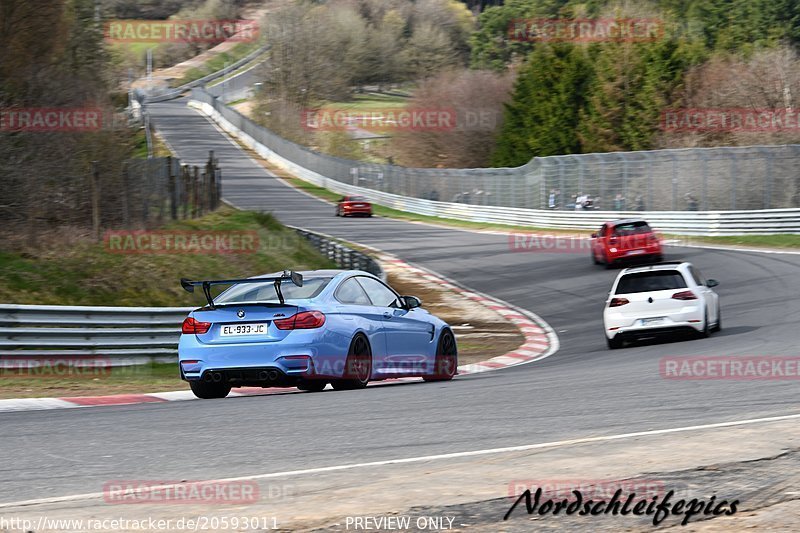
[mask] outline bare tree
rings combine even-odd
[[[395,162],[407,166],[430,167],[484,167],[488,165],[502,123],[503,104],[509,100],[513,81],[512,75],[486,71],[461,70],[442,73],[423,84],[408,105],[408,109],[433,111],[455,119],[449,123],[440,120],[432,128],[411,129],[394,136],[390,143],[390,150],[396,155]]]

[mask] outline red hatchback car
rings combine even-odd
[[[615,263],[627,261],[642,260],[653,262],[661,262],[663,257],[661,240],[645,221],[640,219],[624,219],[606,222],[601,228],[599,232],[592,234],[591,250],[593,262],[597,264],[605,264],[608,269]]]
[[[346,216],[351,215],[372,216],[372,207],[370,202],[363,196],[344,196],[337,202],[336,211],[336,216]]]

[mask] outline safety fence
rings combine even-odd
[[[226,106],[202,89],[193,89],[192,99],[210,106],[226,121],[281,157],[311,171],[340,182],[397,195],[446,202],[537,209],[573,210],[577,195],[588,195],[602,210],[671,211],[747,210],[800,207],[800,174],[797,163],[800,158],[800,145],[700,148],[570,155],[535,158],[523,166],[514,168],[459,169],[410,168],[361,162],[326,155],[284,139]]]
[[[119,183],[114,189],[114,193],[118,198],[118,203],[108,203],[99,209],[100,217],[99,223],[106,229],[114,227],[145,227],[151,224],[158,224],[170,220],[186,219],[198,217],[218,207],[221,199],[221,178],[222,172],[212,151],[203,167],[182,164],[180,158],[164,157],[128,160],[123,166]],[[109,180],[98,179],[101,188],[105,188]]]
[[[625,154],[598,154],[536,158],[524,166],[510,169],[417,169],[362,163],[321,154],[286,140],[258,125],[200,90],[195,90],[190,105],[198,108],[230,134],[271,162],[308,181],[342,194],[362,194],[375,203],[418,214],[477,222],[557,228],[594,229],[607,219],[645,215],[660,231],[688,235],[722,235],[788,233],[800,232],[800,208],[744,209],[745,205],[756,203],[737,186],[730,190],[717,183],[721,166],[751,169],[756,176],[758,165],[746,155],[760,154],[769,161],[764,166],[770,179],[748,180],[748,188],[761,182],[760,203],[770,205],[775,195],[776,176],[783,176],[781,194],[797,205],[791,184],[800,180],[797,169],[790,167],[800,153],[800,145],[681,150],[629,153],[630,158],[639,157],[639,170],[633,173],[633,161],[611,169],[606,166],[590,166],[590,158],[600,161],[608,157],[621,157]],[[643,192],[630,201],[620,193],[611,206],[598,195],[600,209],[577,209],[559,191],[572,187],[585,194],[593,194],[589,180],[602,194],[610,195],[623,179],[623,190],[637,190],[632,183],[637,183]],[[706,176],[698,196],[683,194],[687,205],[671,210],[650,209],[648,204],[663,208],[676,203],[681,191],[677,176],[686,174]],[[739,210],[699,210],[710,202],[712,186],[716,196],[721,189]],[[666,172],[671,175],[668,187],[677,192],[669,196],[662,190],[664,183],[655,178]],[[688,153],[680,160],[675,154],[680,152]],[[700,164],[690,165],[697,157]],[[457,188],[463,192],[451,195]],[[544,209],[531,208],[542,204]]]

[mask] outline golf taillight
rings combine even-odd
[[[182,334],[203,334],[207,333],[210,328],[212,324],[208,322],[201,322],[191,317],[187,317],[183,322],[182,327]]]
[[[671,298],[678,300],[696,300],[697,296],[693,292],[689,290],[690,291],[684,291],[678,292],[673,294]]]
[[[320,328],[325,322],[325,316],[322,312],[316,311],[305,311],[283,319],[275,320],[274,323],[277,328],[281,330],[308,329]]]
[[[625,298],[612,298],[612,299],[609,304],[609,307],[616,307],[628,304],[629,300]]]

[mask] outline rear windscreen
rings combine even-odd
[[[221,304],[228,303],[279,301],[273,282],[264,282],[266,283],[244,284],[234,285],[214,299],[215,303]],[[288,280],[281,283],[281,291],[285,300],[314,298],[322,291],[332,278],[304,278],[302,287],[298,287]]]
[[[661,271],[644,272],[628,274],[622,277],[617,286],[615,294],[626,294],[655,291],[687,288],[686,283],[681,273],[673,270],[659,270]]]
[[[614,235],[620,236],[629,235],[634,235],[648,233],[652,231],[646,221],[637,221],[635,222],[619,224],[614,227]]]

